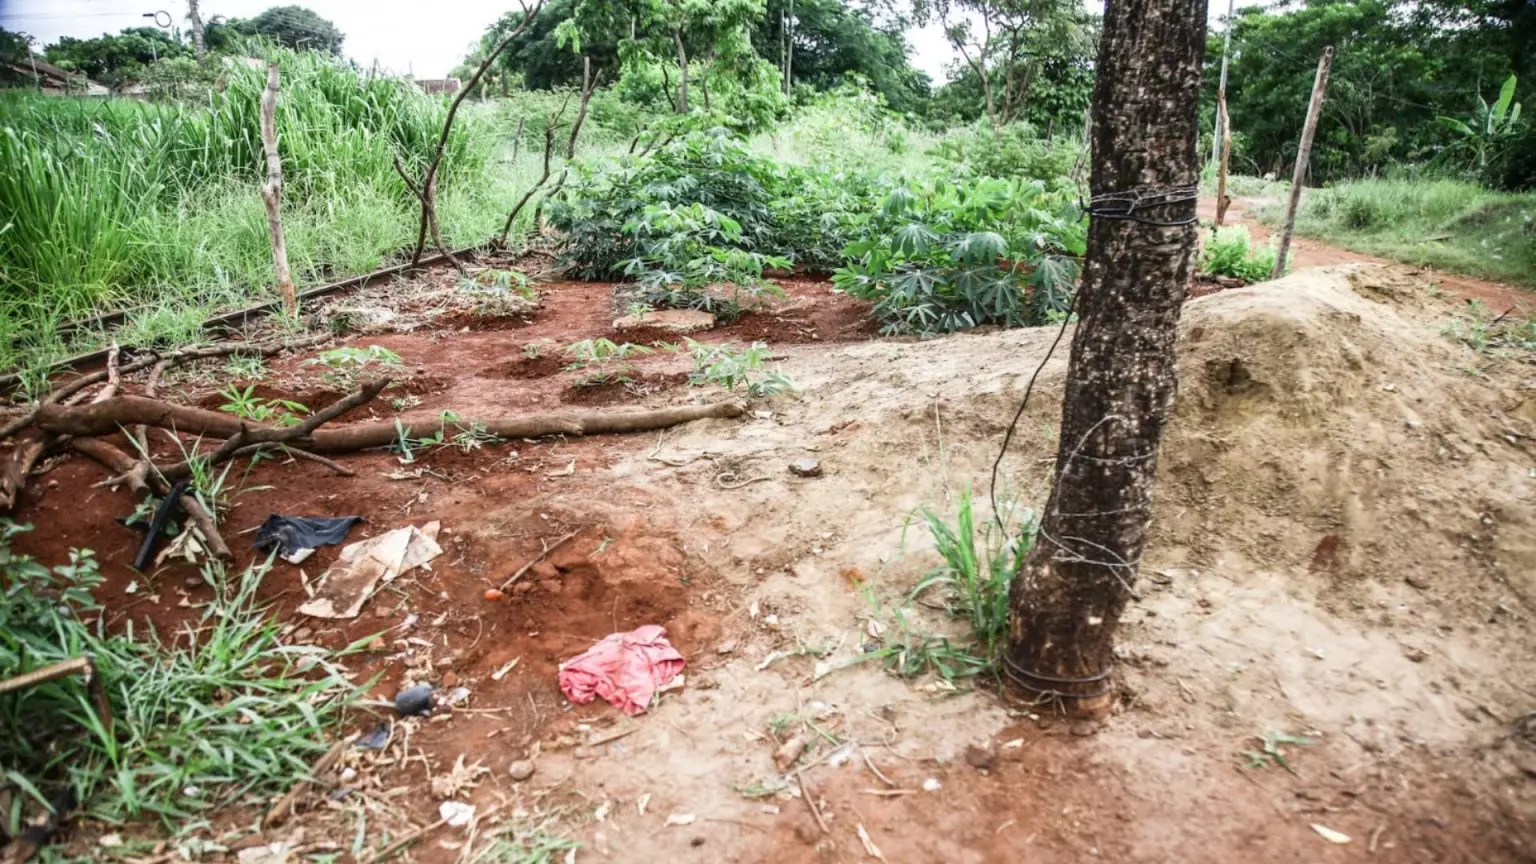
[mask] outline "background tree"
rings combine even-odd
[[[45,48],[44,55],[48,61],[65,69],[81,73],[94,80],[110,86],[116,86],[142,78],[147,67],[157,59],[167,59],[191,54],[187,45],[172,39],[157,27],[136,27],[122,30],[119,34],[83,39],[65,36]]]
[[[870,89],[883,96],[890,107],[898,112],[920,111],[932,85],[926,74],[910,67],[905,32],[910,21],[893,8],[867,5],[855,6],[842,0],[767,0],[763,19],[752,29],[751,39],[757,53],[782,69],[785,50],[785,22],[793,5],[793,81],[826,91],[858,76],[867,82]]]
[[[294,49],[319,51],[339,55],[344,36],[333,23],[307,8],[295,5],[270,7],[253,18],[243,20],[235,19],[228,23],[239,32],[249,35],[264,36]]]
[[[1079,320],[1073,341],[1061,418],[1055,481],[1042,516],[1036,546],[1012,584],[1005,664],[1010,694],[1029,703],[1056,706],[1078,715],[1103,716],[1113,703],[1113,636],[1137,574],[1145,539],[1162,428],[1171,411],[1176,385],[1174,351],[1178,318],[1192,276],[1196,243],[1197,113],[1207,12],[1205,0],[1108,0],[1099,51],[1092,111],[1091,218],[1085,266],[1075,305]]]
[[[1079,3],[1070,0],[914,0],[914,12],[918,22],[939,21],[949,42],[979,82],[988,118],[994,129],[1009,123],[1028,101],[1030,90],[1047,60],[1087,55],[1093,48],[1092,19]]]

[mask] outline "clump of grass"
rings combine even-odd
[[[1000,501],[997,517],[977,523],[972,490],[967,488],[960,495],[953,520],[930,507],[920,507],[913,517],[925,527],[942,562],[927,572],[907,595],[907,600],[941,610],[965,626],[964,635],[958,638],[916,631],[903,611],[895,612],[895,627],[887,629],[882,647],[866,655],[866,659],[881,659],[889,670],[905,678],[933,672],[948,683],[978,676],[997,677],[998,660],[1006,643],[1010,587],[1014,578],[1033,548],[1038,522],[1035,512],[1012,499]]]
[[[197,623],[170,637],[126,623],[121,632],[107,632],[105,613],[89,593],[102,579],[90,551],[72,551],[69,563],[51,568],[10,550],[11,539],[30,528],[0,519],[0,668],[0,678],[89,653],[98,664],[115,719],[110,732],[94,711],[85,684],[75,679],[57,680],[6,696],[0,703],[0,759],[5,783],[41,805],[67,786],[73,787],[84,814],[113,823],[154,814],[172,829],[197,814],[228,805],[245,795],[274,793],[292,784],[327,747],[342,710],[360,691],[334,662],[337,655],[308,646],[288,646],[278,639],[278,625],[254,599],[265,568],[249,568],[233,580],[205,572],[216,593]],[[22,810],[20,796],[5,826],[14,837]]]
[[[1199,267],[1203,273],[1239,279],[1250,284],[1268,279],[1272,273],[1277,253],[1273,246],[1255,246],[1246,227],[1239,225],[1216,228],[1205,242]]]
[[[1536,353],[1536,317],[1510,312],[1494,315],[1483,301],[1473,300],[1461,314],[1451,320],[1444,330],[1446,336],[1462,343],[1480,354],[1492,357],[1520,357],[1531,360]]]

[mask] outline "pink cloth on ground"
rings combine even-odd
[[[684,669],[684,658],[665,637],[666,629],[657,625],[645,625],[627,633],[612,633],[581,654],[561,664],[558,677],[561,689],[572,702],[587,703],[600,696],[630,715],[639,715],[647,709],[657,689],[677,676]]]

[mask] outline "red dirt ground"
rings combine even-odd
[[[293,612],[304,598],[299,568],[280,563],[268,574],[259,595],[293,623],[293,640],[336,647],[380,633],[383,644],[349,663],[361,676],[381,675],[373,696],[389,699],[405,672],[398,655],[417,633],[431,631],[440,683],[473,682],[472,710],[424,726],[415,741],[441,770],[466,751],[498,773],[536,747],[569,739],[576,723],[613,724],[617,715],[604,703],[568,709],[554,682],[557,665],[609,632],[660,622],[692,664],[721,638],[730,600],[673,525],[663,493],[630,488],[616,497],[592,478],[621,454],[641,454],[653,443],[648,435],[521,441],[464,451],[439,446],[407,465],[388,452],[347,455],[354,477],[339,479],[314,463],[265,461],[239,477],[233,507],[221,526],[241,568],[254,562],[248,534],[271,513],[366,516],[349,542],[408,524],[442,521],[444,553],[428,572],[414,571],[377,595],[354,622],[307,620]],[[846,775],[817,791],[834,801],[833,818],[865,824],[890,861],[985,861],[1174,860],[1158,855],[1183,849],[1182,861],[1229,861],[1237,851],[1253,862],[1303,860],[1274,842],[1269,798],[1247,790],[1251,777],[1169,778],[1171,784],[1204,783],[1210,809],[1167,811],[1168,802],[1120,799],[1113,774],[1075,763],[1071,735],[1029,727],[999,737],[1027,740],[987,775],[960,765],[946,771],[943,807],[927,797],[870,798]],[[612,330],[611,285],[559,282],[543,286],[544,306],[532,319],[454,320],[454,328],[347,338],[343,345],[381,345],[399,354],[412,377],[342,421],[390,417],[389,398],[412,396],[421,402],[410,411],[515,414],[577,406],[678,403],[689,397],[686,359],[664,353],[635,359],[634,383],[577,388],[556,346],[596,336],[637,343],[675,336]],[[140,535],[113,520],[134,510],[134,495],[96,487],[104,471],[81,457],[64,457],[30,484],[14,517],[39,529],[16,540],[16,549],[51,564],[75,547],[95,549],[108,579],[99,595],[117,625],[127,618],[152,621],[163,633],[196,616],[209,591],[186,565],[171,565],[148,577],[127,569]],[[774,344],[860,341],[875,336],[867,305],[809,279],[786,280],[787,301],[696,337],[709,342],[762,340]],[[864,850],[824,838],[799,804],[761,826],[762,861],[858,861]],[[1471,848],[1476,839],[1427,822],[1389,860],[1506,860],[1501,845]],[[340,395],[292,356],[272,363],[273,376],[257,384],[256,394],[319,406]],[[537,565],[497,603],[482,598],[550,543],[574,528],[581,533]],[[207,408],[223,404],[213,377],[171,383],[168,392]],[[1341,781],[1295,795],[1329,812],[1352,807],[1348,785]],[[1306,267],[1324,257],[1369,260],[1299,240],[1296,263]],[[885,762],[898,786],[915,788],[931,769]],[[616,517],[594,525],[572,505],[595,497]],[[1477,806],[1436,791],[1435,805],[1451,820]],[[407,804],[418,824],[436,820],[436,804],[415,794]],[[1358,842],[1351,849],[1327,849],[1305,860],[1355,860],[1364,850]],[[317,575],[335,560],[339,548],[328,546],[302,566]],[[424,843],[416,852],[420,860],[451,861],[457,853]],[[1146,834],[1170,813],[1182,821],[1166,825],[1159,843]],[[498,683],[489,674],[519,657],[515,672]],[[154,439],[161,459],[176,452],[165,435]],[[1462,290],[1476,281],[1444,279],[1447,288]],[[400,782],[424,783],[427,778],[408,770]],[[720,861],[707,845],[695,861]],[[360,716],[354,727],[370,729],[375,720]]]

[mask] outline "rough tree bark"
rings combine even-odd
[[[1075,307],[1079,316],[1066,385],[1054,485],[1044,511],[1036,546],[1012,584],[1006,667],[1009,694],[1016,700],[1089,717],[1104,717],[1113,703],[1113,635],[1132,588],[1144,544],[1160,437],[1175,396],[1175,330],[1191,277],[1196,238],[1197,106],[1207,15],[1205,0],[1108,0],[1099,52],[1092,113],[1091,221],[1086,264]]]
[[[200,0],[188,0],[188,17],[190,33],[194,48],[196,60],[200,63],[205,59],[204,28],[199,9]]]
[[[674,30],[673,33],[678,60],[680,67],[680,81],[678,89],[677,106],[677,113],[684,114],[688,113],[688,58],[680,30]]]
[[[280,210],[282,183],[281,163],[275,124],[275,113],[279,89],[279,69],[277,62],[269,62],[266,83],[260,105],[260,129],[264,147],[267,170],[267,179],[259,191],[265,206],[271,242],[278,291],[282,299],[284,311],[290,316],[297,314],[297,300],[288,260]]]

